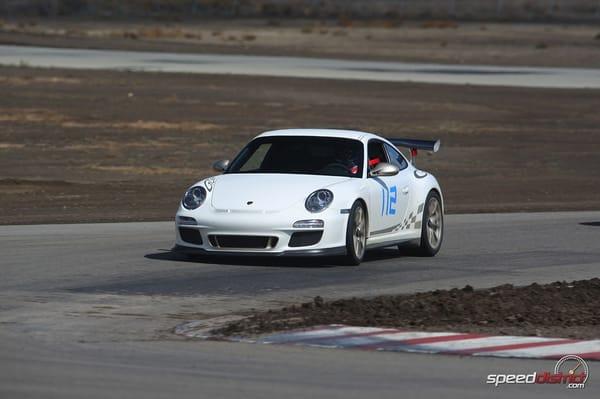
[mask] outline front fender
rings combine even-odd
[[[342,210],[346,209],[350,209],[356,200],[363,200],[369,208],[369,198],[367,186],[364,179],[360,179],[356,178],[342,184],[337,185],[332,190],[334,193],[334,201],[333,205],[338,209]]]

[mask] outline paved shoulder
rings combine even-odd
[[[163,53],[105,50],[70,49],[0,45],[0,64],[9,65],[25,64],[36,67],[49,67],[87,69],[105,69],[216,74],[229,74],[284,77],[361,80],[396,82],[410,82],[473,85],[553,88],[600,88],[600,70],[579,68],[515,67],[468,65],[448,65],[371,61],[359,61],[294,57]]]

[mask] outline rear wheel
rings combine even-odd
[[[367,216],[364,206],[361,202],[357,201],[352,205],[347,225],[346,240],[346,248],[347,254],[344,262],[349,265],[359,265],[363,259],[366,248]]]
[[[444,228],[443,213],[441,199],[438,193],[432,190],[428,195],[424,206],[420,244],[420,251],[423,256],[435,256],[439,251],[442,245]]]

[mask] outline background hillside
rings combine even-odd
[[[270,17],[339,18],[387,18],[410,19],[435,18],[454,18],[468,20],[504,20],[521,21],[542,20],[589,21],[600,20],[600,1],[596,0],[404,0],[210,0],[130,0],[126,1],[108,0],[3,0],[0,4],[0,14],[7,16],[69,16],[76,15],[106,17],[145,17],[178,18],[194,16]]]

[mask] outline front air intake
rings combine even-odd
[[[294,232],[291,237],[288,246],[291,247],[298,247],[314,245],[318,243],[321,239],[324,231],[308,231],[306,232]]]
[[[269,236],[257,236],[235,235],[209,235],[209,240],[212,246],[216,248],[250,249],[269,249],[276,246],[278,239],[277,237]]]
[[[197,245],[202,245],[203,243],[202,237],[199,230],[197,229],[180,227],[179,229],[179,233],[182,240],[189,243]]]

